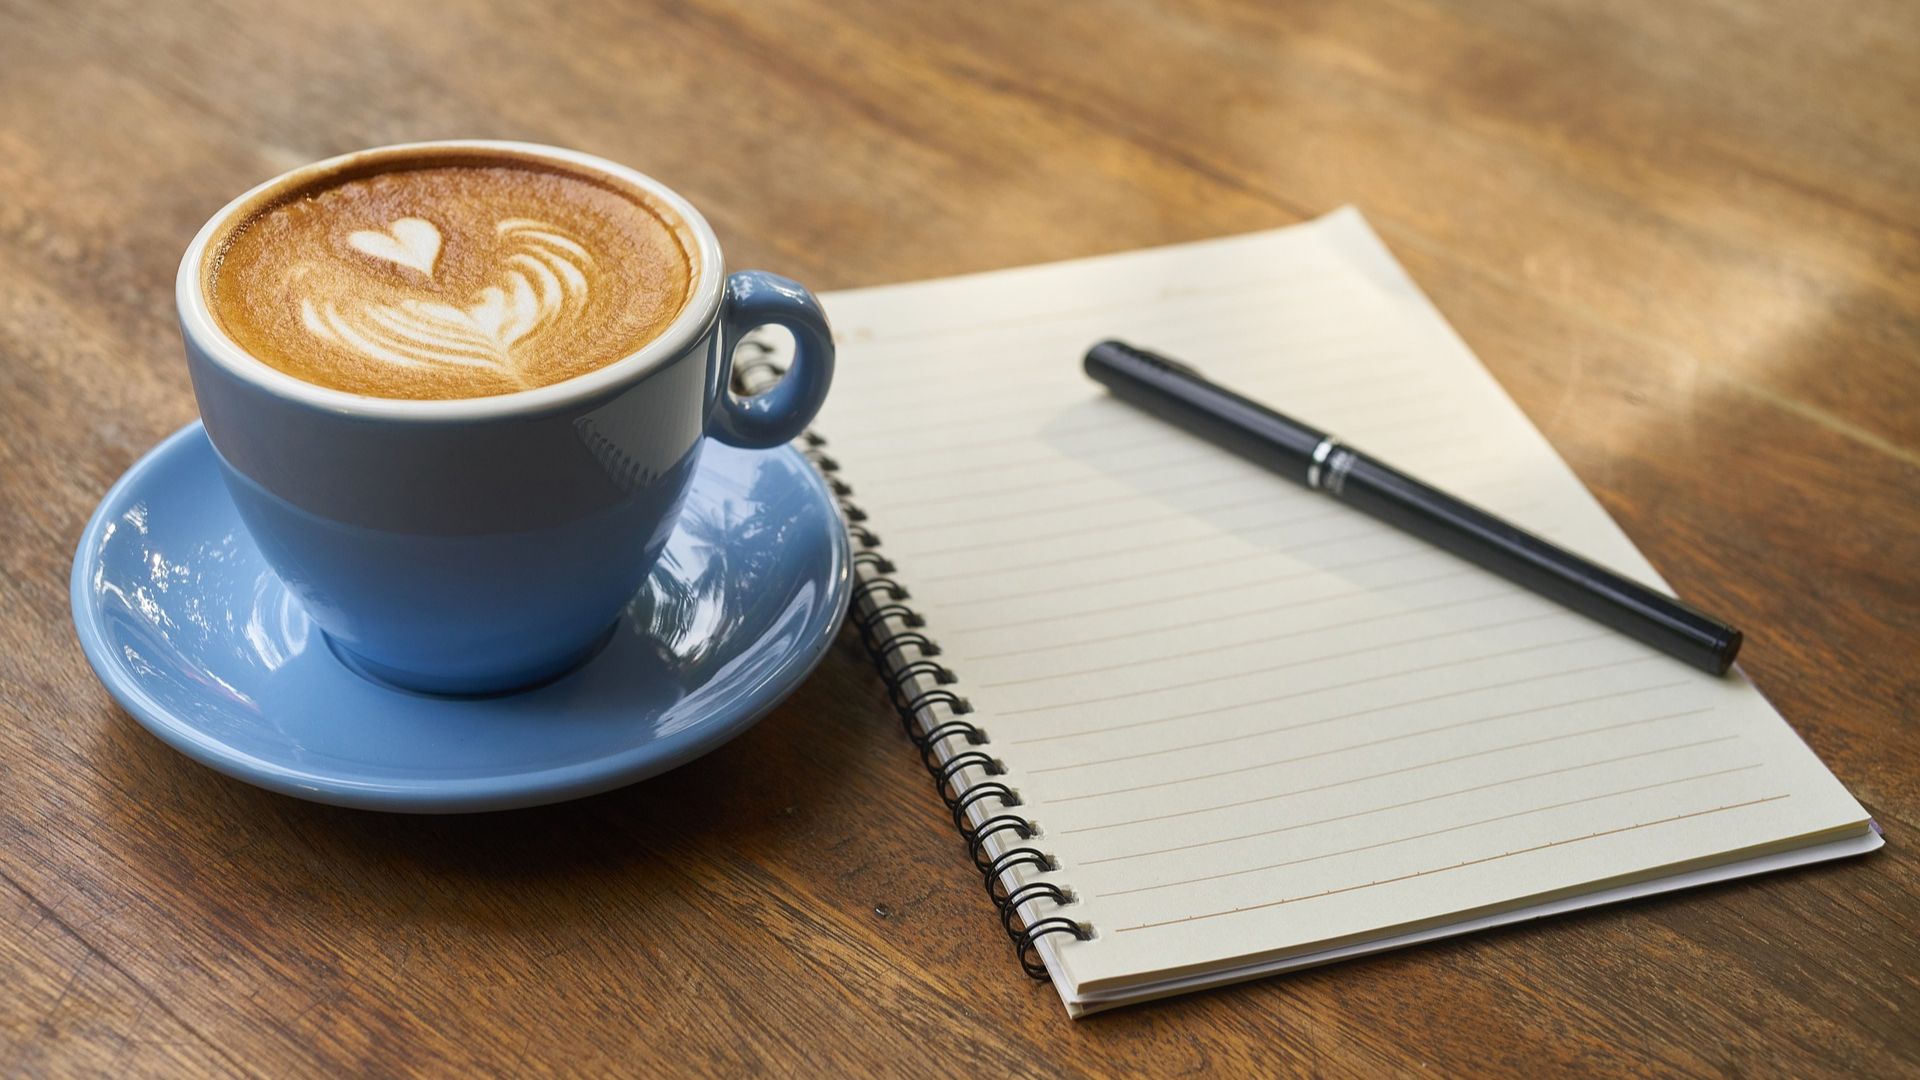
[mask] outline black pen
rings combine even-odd
[[[1742,632],[1680,601],[1603,568],[1495,516],[1429,486],[1347,446],[1334,437],[1212,383],[1189,365],[1116,341],[1104,341],[1092,347],[1085,356],[1085,371],[1113,394],[1312,489],[1325,492],[1372,516],[1715,676],[1725,674],[1742,644]]]

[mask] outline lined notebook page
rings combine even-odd
[[[1045,938],[1045,957],[1067,996],[1312,950],[1862,829],[1867,815],[1743,678],[1713,679],[1108,398],[1078,365],[1091,342],[1113,336],[1184,359],[1222,382],[1628,575],[1658,584],[1658,576],[1388,255],[1356,211],[1290,229],[1150,251],[828,297],[842,350],[836,385],[818,424],[977,715],[1059,869],[1049,875],[1079,897],[1064,913],[1093,926],[1092,941]]]

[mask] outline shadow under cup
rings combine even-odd
[[[498,692],[550,680],[593,654],[647,578],[676,524],[708,436],[745,448],[774,447],[800,434],[826,395],[833,359],[830,331],[816,301],[801,285],[757,270],[724,276],[718,242],[695,210],[669,190],[627,169],[578,154],[518,144],[432,144],[544,153],[648,187],[687,222],[697,244],[697,272],[681,317],[639,352],[574,379],[494,397],[420,401],[364,397],[301,382],[246,354],[216,326],[201,288],[200,258],[219,227],[263,190],[330,166],[323,162],[248,193],[208,223],[184,257],[176,291],[189,370],[205,426],[241,518],[259,550],[352,668],[410,690],[460,694]],[[744,333],[766,324],[785,326],[796,338],[795,363],[781,384],[751,399],[727,392],[732,349]]]

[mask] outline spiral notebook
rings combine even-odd
[[[1089,344],[1113,336],[1165,352],[1585,555],[1654,585],[1657,574],[1415,286],[1355,210],[1286,229],[1166,248],[824,297],[841,348],[835,387],[804,448],[839,491],[859,551],[853,624],[862,632],[1023,966],[1053,982],[1072,1015],[1578,908],[1871,850],[1882,842],[1865,812],[1742,675],[1711,678],[1110,399],[1078,366]],[[780,370],[777,343],[736,365],[749,387]]]

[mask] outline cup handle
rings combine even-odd
[[[766,271],[752,270],[730,274],[722,314],[722,368],[719,392],[708,434],[730,445],[750,449],[770,448],[797,438],[824,402],[831,380],[835,356],[834,340],[824,312],[814,295],[798,282]],[[739,397],[730,391],[732,359],[736,346],[745,334],[763,325],[778,325],[790,331],[796,340],[795,356],[789,370],[775,385],[751,397]]]

